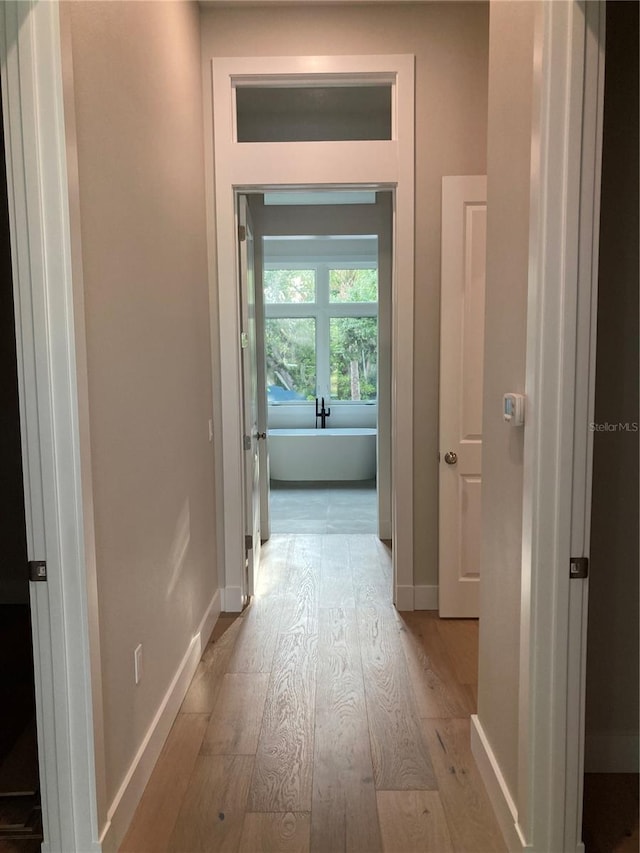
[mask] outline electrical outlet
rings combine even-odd
[[[141,680],[143,671],[142,646],[140,643],[136,648],[134,652],[134,662],[135,684],[137,685]]]

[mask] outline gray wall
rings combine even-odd
[[[616,430],[595,431],[587,665],[586,770],[638,770],[638,634],[639,612],[638,496],[639,432]],[[607,2],[605,96],[600,237],[595,420],[601,425],[636,424],[640,421],[638,407],[638,227],[638,4],[623,2]],[[631,753],[633,760],[622,760]]]
[[[81,231],[72,236],[81,242],[85,305],[92,471],[106,759],[106,802],[111,804],[216,589],[213,451],[207,435],[212,405],[205,206],[199,15],[197,4],[180,2],[150,3],[73,2],[65,5],[62,13],[69,16],[73,68]],[[143,643],[144,676],[139,686],[134,685],[134,648]]]
[[[502,419],[502,395],[508,391],[524,393],[528,270],[531,137],[534,20],[537,3],[492,2],[490,16],[490,39],[487,174],[488,181],[487,258],[483,413],[483,486],[478,715],[512,794],[516,792],[517,776],[520,605],[523,453],[524,430],[507,425]]]
[[[482,1],[365,7],[279,7],[240,9],[202,7],[203,76],[210,86],[210,60],[213,56],[336,55],[409,53],[416,55],[416,208],[414,397],[414,499],[415,559],[414,584],[437,584],[438,526],[438,422],[441,181],[442,175],[485,174],[486,159],[488,30],[488,4]],[[211,95],[205,92],[205,105],[211,104]]]

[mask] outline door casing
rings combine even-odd
[[[237,281],[237,225],[234,202],[234,193],[269,188],[322,187],[394,189],[392,308],[392,527],[394,576],[393,599],[399,610],[414,609],[413,562],[413,327],[414,216],[414,56],[393,56],[228,58],[212,59],[212,74],[216,119],[213,123],[213,148],[209,158],[209,213],[216,226],[216,257],[212,271],[212,333],[220,345],[213,375],[220,375],[220,387],[213,390],[220,400],[217,497],[226,510],[218,528],[224,579],[224,610],[239,611],[245,599],[243,564],[241,469],[240,389],[238,304],[235,289],[227,284]],[[362,83],[383,82],[392,83],[394,112],[392,137],[390,141],[277,143],[235,143],[235,86],[244,84],[267,85],[275,79],[281,84],[317,84],[327,80]]]

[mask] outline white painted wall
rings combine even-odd
[[[533,56],[535,3],[493,2],[490,14],[488,138],[487,155],[487,256],[483,417],[483,487],[478,716],[512,795],[516,793],[518,765],[518,715],[523,452],[524,431],[507,425],[502,418],[502,396],[506,391],[524,393],[529,239],[529,221]]]
[[[437,521],[438,515],[437,470],[440,256],[440,195],[443,174],[484,174],[486,166],[487,63],[488,59],[488,4],[483,2],[407,5],[378,5],[375,9],[353,6],[328,7],[202,8],[202,49],[205,105],[211,104],[210,58],[217,56],[416,54],[416,238],[414,388],[415,401],[414,420],[414,527],[416,531],[415,553],[421,554],[415,565],[414,584],[437,585]]]
[[[199,55],[199,11],[196,3],[107,3],[81,1],[65,4],[72,47],[64,59],[72,64],[73,90],[66,89],[67,108],[76,111],[79,224],[72,237],[83,269],[74,269],[74,286],[84,290],[95,538],[104,706],[105,802],[99,803],[102,824],[114,801],[216,591],[213,447],[208,438],[208,421],[212,412],[201,83]],[[144,676],[137,687],[134,682],[134,648],[142,643]]]

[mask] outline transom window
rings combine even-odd
[[[369,403],[377,400],[378,305],[377,237],[318,238],[317,254],[304,260],[271,256],[265,237],[264,289],[265,303],[265,346],[268,400],[270,404],[300,403],[322,397],[333,402]],[[335,252],[328,252],[332,245],[330,241],[340,241],[334,244]]]

